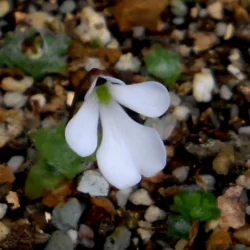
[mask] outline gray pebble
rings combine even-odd
[[[14,108],[18,109],[23,107],[25,105],[28,98],[28,97],[18,92],[7,92],[4,94],[3,101],[5,106],[10,108]]]
[[[131,232],[125,227],[124,227],[120,226],[122,227],[117,227],[113,233],[108,237],[106,239],[104,246],[104,250],[123,250],[127,249],[130,244],[131,236]]]
[[[60,7],[60,12],[65,14],[67,13],[71,13],[76,7],[76,5],[74,1],[70,0],[65,0],[67,1],[64,1]]]
[[[52,235],[48,243],[45,248],[45,250],[72,250],[74,249],[74,245],[73,243],[67,235],[60,231],[55,231]]]
[[[71,198],[65,203],[61,203],[56,206],[53,210],[52,215],[52,224],[57,228],[65,232],[66,231],[70,229],[76,229],[77,227],[78,222],[85,208],[85,206],[80,203],[76,198]]]

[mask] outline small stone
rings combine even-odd
[[[233,234],[234,237],[239,243],[247,245],[250,245],[250,240],[249,236],[250,232],[250,225],[246,225],[236,230]]]
[[[130,195],[129,200],[135,205],[142,205],[149,206],[153,204],[154,203],[147,190],[143,189],[138,189],[140,190],[137,190]]]
[[[53,19],[53,17],[48,14],[48,13],[40,11],[33,11],[35,12],[30,12],[30,13],[26,15],[25,22],[26,22],[31,26],[34,28],[39,30],[46,29],[47,27],[48,22],[51,22]]]
[[[78,232],[75,230],[71,229],[67,231],[67,234],[68,236],[71,240],[74,245],[76,245],[78,241]]]
[[[144,125],[156,129],[160,136],[162,140],[167,140],[171,135],[177,125],[177,121],[175,117],[171,114],[168,114],[166,115],[160,119],[156,118],[147,118],[147,119]]]
[[[75,96],[75,92],[73,91],[68,91],[67,94],[67,98],[66,103],[69,107],[70,106],[74,103],[73,102]]]
[[[200,177],[204,183],[206,187],[207,192],[208,191],[210,191],[214,190],[214,186],[216,182],[215,178],[211,175],[207,174],[203,174],[205,175],[200,175]]]
[[[180,241],[179,239],[175,246],[175,250],[184,250],[186,245],[188,244],[188,241],[184,239],[180,239]]]
[[[46,103],[46,99],[44,95],[42,94],[36,94],[32,96],[31,95],[30,101],[31,105],[38,106],[40,109],[44,107]]]
[[[171,91],[169,92],[170,100],[170,105],[175,106],[179,106],[181,103],[181,99],[175,92]]]
[[[176,177],[180,182],[184,182],[186,179],[188,175],[189,171],[189,167],[185,166],[181,166],[183,167],[179,167],[175,169],[172,171],[172,175]]]
[[[16,156],[12,156],[7,163],[7,167],[11,170],[10,171],[14,173],[15,172],[16,172],[23,163],[25,159],[23,156],[18,156],[18,155]]]
[[[153,226],[152,225],[150,222],[142,220],[138,221],[138,227],[140,227],[145,229],[149,229]]]
[[[131,233],[126,227],[120,226],[115,229],[115,230],[108,238],[107,236],[104,246],[104,250],[126,250],[130,244],[131,237]]]
[[[139,38],[143,36],[144,36],[145,32],[145,28],[142,26],[135,26],[137,27],[133,27],[133,37],[135,38]]]
[[[1,165],[0,166],[0,183],[13,183],[15,179],[14,175],[13,174],[10,170],[10,169],[5,166]]]
[[[34,82],[33,78],[29,77],[25,77],[21,80],[17,80],[11,77],[6,77],[1,81],[1,85],[0,86],[3,90],[8,91],[20,92],[21,93],[25,92],[28,88],[32,86]]]
[[[207,72],[204,71],[200,73],[196,73],[193,80],[193,96],[197,102],[207,102],[211,101],[212,97],[212,92],[215,87],[215,82],[213,77],[211,73],[207,71]]]
[[[188,118],[190,114],[190,109],[187,107],[183,105],[182,105],[175,107],[175,108],[172,114],[173,114],[175,118],[179,121],[186,121]]]
[[[133,190],[132,188],[128,188],[126,189],[122,189],[117,191],[116,194],[117,205],[122,208],[125,208],[126,205],[129,197]]]
[[[221,99],[228,100],[230,100],[233,94],[231,90],[230,90],[228,86],[224,85],[222,85],[222,87],[220,89],[220,95]]]
[[[9,108],[13,108],[17,109],[21,108],[26,104],[28,97],[18,92],[7,92],[4,94],[3,101],[5,106]]]
[[[0,222],[0,242],[2,242],[7,236],[10,232],[10,230],[4,223]]]
[[[49,240],[48,244],[46,245],[45,250],[72,250],[74,249],[74,245],[70,238],[67,235],[60,231],[55,231],[52,235],[50,239]]]
[[[94,232],[91,227],[87,226],[89,225],[81,224],[79,230],[79,236],[80,244],[87,248],[93,248],[95,244],[94,239]]]
[[[181,0],[174,0],[176,1],[171,1],[171,3],[170,1],[171,11],[175,16],[182,17],[186,16],[188,12],[188,8],[186,4]]]
[[[245,75],[241,72],[239,68],[238,68],[232,64],[230,64],[229,66],[228,64],[227,70],[239,80],[241,81],[245,79]]]
[[[222,37],[226,34],[227,28],[227,24],[223,22],[219,22],[216,24],[215,31],[216,35],[220,37]]]
[[[67,1],[64,1],[60,7],[60,12],[66,14],[66,13],[70,13],[73,12],[76,7],[76,3],[74,1],[70,0],[65,0]]]
[[[92,196],[107,196],[109,193],[110,186],[109,185],[105,178],[97,171],[93,170],[88,170],[83,173],[83,174],[80,181],[79,182],[77,189],[79,192],[86,193]]]
[[[152,223],[159,220],[163,220],[165,219],[167,215],[166,212],[156,206],[153,205],[149,207],[146,211],[144,217],[146,221]]]
[[[8,196],[7,194],[6,199],[7,203],[11,205],[11,209],[14,210],[20,207],[19,199],[17,193],[12,191],[9,191]]]
[[[123,71],[130,71],[135,73],[139,72],[141,64],[140,60],[136,57],[133,56],[132,53],[128,53],[121,56],[118,61],[114,66],[116,70]]]
[[[137,231],[138,234],[144,243],[148,242],[152,236],[154,232],[152,230],[148,229],[138,228]]]
[[[0,2],[0,18],[5,16],[10,10],[10,4],[8,0],[3,0],[1,1]]]
[[[76,229],[77,227],[78,222],[85,208],[85,206],[80,203],[76,198],[71,198],[65,203],[61,203],[56,206],[53,210],[52,215],[52,223],[54,226],[62,231],[66,231],[70,229]]]
[[[87,57],[89,58],[85,61],[84,68],[87,72],[94,68],[97,68],[102,70],[106,68],[104,66],[101,62],[99,58],[91,57]]]
[[[0,203],[0,220],[4,217],[7,211],[8,206],[6,206],[8,205],[4,203]]]
[[[241,127],[240,127],[238,131],[239,135],[246,136],[250,136],[250,126],[243,126]]]
[[[228,40],[232,38],[235,32],[235,28],[233,24],[231,23],[227,25],[227,29],[225,35],[224,36],[224,40]]]
[[[247,215],[250,215],[250,206],[247,206],[245,210]]]
[[[194,41],[194,45],[193,50],[197,53],[211,48],[215,45],[217,41],[217,37],[215,33],[209,32],[197,32],[193,35]]]
[[[222,3],[220,1],[216,1],[209,5],[207,7],[208,14],[213,18],[219,20],[221,20],[223,17],[223,10]]]
[[[248,190],[250,189],[250,170],[248,170],[244,172],[244,174],[238,176],[238,178],[236,180],[237,185],[238,185]]]

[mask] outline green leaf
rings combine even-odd
[[[174,203],[171,207],[172,211],[180,213],[187,221],[191,222],[196,219],[202,221],[207,221],[218,218],[220,214],[220,210],[217,207],[217,201],[213,194],[202,191],[198,191],[194,192],[181,192],[177,194],[174,198]]]
[[[22,53],[22,45],[25,40],[30,39],[37,34],[37,30],[31,29],[25,32],[19,32],[15,33],[11,36],[6,39],[5,44],[0,50],[0,65],[3,65],[9,68],[17,68],[21,70],[24,74],[31,76],[36,80],[40,79],[46,75],[54,73],[59,74],[66,75],[67,71],[66,64],[66,56],[68,48],[70,41],[67,37],[61,35],[57,35],[43,34],[41,31],[39,34],[42,40],[42,47],[41,56],[36,59],[32,59],[26,55]]]
[[[45,191],[50,191],[56,188],[64,179],[64,177],[58,173],[53,171],[45,162],[41,161],[40,160],[37,164],[32,167],[28,175],[25,185],[25,192],[27,196],[31,199],[35,199],[40,198]]]
[[[167,232],[166,230],[167,237],[171,238],[172,239],[188,239],[189,237],[189,232],[191,227],[191,223],[185,220],[184,216],[171,214],[168,216],[168,218],[166,226]]]
[[[87,163],[94,161],[94,155],[90,156],[91,157],[82,158],[70,149],[65,139],[65,124],[60,124],[53,129],[41,129],[33,135],[33,139],[35,146],[39,152],[40,156],[48,165],[53,166],[54,170],[52,171],[56,172],[69,179],[73,178],[78,174],[83,171]]]
[[[164,48],[160,45],[156,45],[151,48],[151,49],[150,53],[148,55],[144,56],[144,61],[148,72],[154,76],[163,80],[166,86],[172,86],[177,81],[181,74],[182,70],[182,66],[179,55]]]

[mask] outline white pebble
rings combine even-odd
[[[144,243],[146,243],[152,236],[154,232],[151,230],[144,229],[142,228],[138,228],[137,231],[138,234]]]
[[[115,65],[114,68],[120,71],[131,71],[135,73],[137,73],[139,71],[141,64],[140,60],[136,57],[133,56],[132,53],[128,53],[121,56],[118,61]]]
[[[32,96],[31,95],[30,102],[33,103],[37,103],[40,108],[44,107],[46,103],[46,99],[44,95],[42,94],[36,94]]]
[[[186,121],[188,118],[190,114],[190,109],[188,107],[181,105],[176,107],[175,108],[172,114],[173,114],[175,118],[179,121]]]
[[[174,92],[170,91],[169,93],[170,99],[170,105],[175,106],[179,106],[181,103],[181,98]]]
[[[230,64],[229,66],[228,64],[227,70],[239,80],[243,80],[245,79],[245,75],[241,72],[239,68],[238,68],[232,64]]]
[[[7,211],[8,206],[6,206],[8,205],[4,203],[0,203],[0,219],[2,219],[5,215]]]
[[[12,171],[10,172],[16,172],[23,163],[25,159],[24,158],[23,156],[14,156],[12,157],[11,157],[7,163],[7,167]]]
[[[7,92],[4,94],[3,101],[5,106],[9,108],[13,108],[17,109],[21,108],[26,104],[28,97],[23,95],[22,93],[16,92]]]
[[[149,206],[153,204],[154,203],[147,190],[143,189],[138,189],[140,190],[137,190],[130,195],[129,199],[133,204],[138,205],[142,205]]]
[[[189,171],[189,167],[185,166],[181,166],[183,167],[179,167],[175,169],[172,171],[172,175],[176,177],[180,182],[184,182],[186,179],[188,175]]]
[[[220,89],[220,95],[221,99],[228,100],[230,100],[233,94],[229,87],[226,85],[222,85],[222,87]]]
[[[67,1],[64,1],[60,7],[60,12],[62,13],[66,13],[64,14],[72,12],[76,7],[76,5],[74,1],[70,0],[65,0]]]
[[[117,191],[116,194],[117,205],[122,208],[125,208],[126,205],[129,197],[133,190],[133,188],[128,188],[126,189],[122,189]]]
[[[167,214],[166,212],[156,206],[153,205],[149,207],[146,211],[144,215],[145,220],[148,222],[152,223],[159,220],[164,220],[166,218]]]
[[[89,71],[94,68],[102,69],[102,70],[106,68],[104,67],[99,59],[94,57],[89,57],[85,62],[84,66],[83,66],[86,71]]]
[[[73,243],[73,244],[77,244],[78,240],[78,232],[76,230],[72,229],[71,229],[67,231],[67,234]]]
[[[80,25],[76,27],[75,31],[83,42],[89,42],[96,39],[101,42],[101,44],[105,45],[109,43],[111,39],[111,35],[109,30],[107,28],[105,19],[103,15],[96,12],[93,8],[89,7],[86,7],[82,9],[81,16],[81,23]]]
[[[202,71],[204,72],[196,73],[193,80],[193,96],[197,102],[207,102],[211,101],[212,97],[212,92],[215,86],[215,82],[211,72],[206,71]]]
[[[86,170],[81,177],[80,181],[77,187],[77,189],[79,192],[91,194],[89,195],[93,196],[107,196],[109,192],[109,188],[110,188],[108,183],[102,175],[98,172],[94,170]]]

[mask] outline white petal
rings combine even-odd
[[[148,177],[152,176],[164,168],[166,164],[166,151],[163,143],[158,134],[154,129],[140,125],[132,120],[120,106],[120,105],[114,102],[107,107],[101,107],[100,110],[102,123],[105,130],[103,131],[104,136],[103,143],[106,147],[105,154],[102,155],[102,159],[98,159],[100,147],[97,153],[97,158],[99,166],[100,167],[101,162],[105,156],[109,155],[109,163],[112,167],[107,174],[109,178],[113,178],[118,184],[124,182],[129,188],[129,177],[127,177],[131,170],[131,175],[135,175],[133,169],[136,167],[142,175]],[[125,170],[122,169],[123,173],[126,169],[126,175],[118,172],[115,176],[113,168],[119,168],[119,166]],[[108,167],[103,164],[100,171],[104,172]],[[112,144],[112,150],[108,151],[108,147]],[[110,142],[108,145],[106,141]]]
[[[144,83],[128,85],[114,85],[108,84],[110,92],[114,99],[124,106],[141,114],[150,117],[156,117],[160,116],[166,112],[170,104],[170,97],[168,92],[166,88],[161,84],[157,82],[144,82]]]
[[[100,113],[103,131],[103,136],[101,144],[97,152],[97,160],[99,168],[103,175],[107,180],[112,185],[119,189],[124,189],[136,185],[141,179],[141,175],[135,165],[131,157],[131,155],[124,140],[119,122],[117,124],[117,115],[112,113],[112,106],[104,105],[100,107]]]
[[[90,155],[94,152],[97,146],[98,138],[97,133],[99,114],[99,110],[98,103],[96,99],[95,95],[92,95],[87,98],[82,106],[72,119],[68,123],[65,130],[65,137],[69,147],[79,155],[83,157]]]

